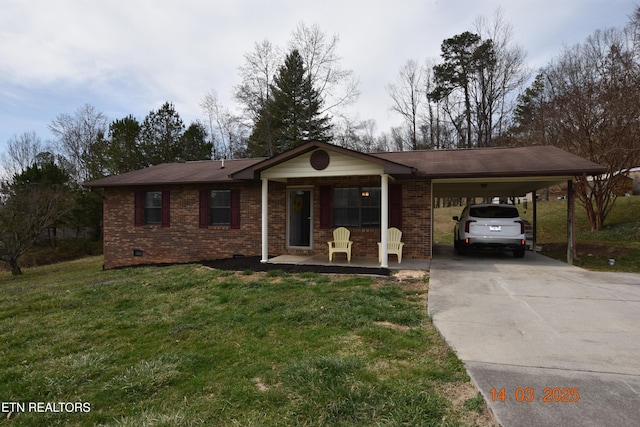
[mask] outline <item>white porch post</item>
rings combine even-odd
[[[261,233],[261,237],[262,255],[261,262],[265,264],[268,260],[268,179],[262,177],[262,184],[261,207],[261,227],[262,225]]]
[[[381,240],[380,238],[381,246],[381,268],[388,268],[388,223],[389,219],[388,215],[389,195],[389,178],[387,174],[381,174]]]

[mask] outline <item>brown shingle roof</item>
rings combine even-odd
[[[435,178],[476,177],[505,177],[562,175],[601,174],[607,169],[590,161],[553,146],[526,146],[528,147],[472,149],[412,151],[405,152],[377,153],[371,155],[413,167],[419,176]]]
[[[530,146],[526,147],[475,149],[410,151],[368,154],[355,152],[337,147],[335,149],[376,163],[381,162],[388,164],[392,174],[410,174],[414,176],[434,178],[512,177],[535,176],[573,176],[585,173],[591,175],[604,173],[606,168],[553,146]],[[269,160],[262,158],[235,160],[225,160],[223,169],[221,161],[205,161],[163,164],[87,183],[85,187],[110,187],[121,186],[220,183],[234,181],[233,174],[239,179],[255,179],[253,166],[262,170],[316,147],[331,148],[330,144],[309,143]]]
[[[143,185],[197,184],[202,184],[216,182],[229,182],[234,181],[228,176],[263,160],[261,157],[252,159],[234,160],[225,160],[222,168],[222,161],[200,161],[181,163],[170,163],[153,166],[147,168],[105,178],[84,184],[85,187],[109,187]]]

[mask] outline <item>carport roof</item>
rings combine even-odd
[[[410,151],[372,154],[374,156],[413,167],[418,176],[436,178],[468,178],[501,177],[556,176],[573,176],[585,174],[589,175],[600,174],[606,171],[604,167],[585,159],[553,146],[528,146],[522,147],[474,149],[439,150]]]
[[[434,197],[517,197],[570,180],[575,176],[584,174],[589,175],[601,174],[607,170],[602,166],[553,146],[529,146],[525,147],[443,150],[387,153],[374,154],[383,158],[410,166],[414,169],[416,175],[431,178],[433,183],[432,192]]]

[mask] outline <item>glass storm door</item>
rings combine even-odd
[[[298,247],[311,248],[312,224],[312,191],[305,189],[288,189],[288,247]]]

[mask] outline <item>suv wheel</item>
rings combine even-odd
[[[523,258],[525,254],[525,248],[516,248],[518,249],[514,249],[513,254],[515,258]]]
[[[461,240],[456,240],[454,244],[456,248],[456,251],[458,255],[463,256],[466,254],[467,250],[467,249],[464,242]]]

